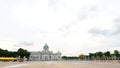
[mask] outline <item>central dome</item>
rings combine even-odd
[[[49,50],[49,48],[47,44],[44,44],[46,45],[42,48],[45,50]]]

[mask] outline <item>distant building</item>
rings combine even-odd
[[[61,60],[61,53],[60,52],[54,53],[51,51],[49,51],[49,47],[46,43],[44,47],[43,46],[43,51],[31,52],[29,53],[31,53],[29,58],[31,62],[32,61],[46,61],[57,60]]]

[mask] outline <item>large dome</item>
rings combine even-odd
[[[48,50],[49,48],[47,44],[44,44],[46,45],[42,48],[45,50]]]

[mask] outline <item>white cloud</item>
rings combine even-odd
[[[119,6],[120,1],[118,0],[34,0],[18,0],[10,1],[6,0],[8,1],[0,1],[0,36],[0,40],[9,40],[7,41],[1,41],[0,46],[2,48],[12,50],[16,47],[13,46],[20,41],[31,41],[35,44],[32,46],[26,47],[22,46],[25,48],[33,51],[34,49],[39,50],[41,50],[45,43],[48,43],[51,49],[50,50],[56,51],[58,50],[63,52],[63,55],[79,55],[80,53],[84,53],[93,52],[99,50],[104,50],[108,48],[108,49],[112,50],[114,43],[119,49],[119,41],[117,40],[120,36],[119,35],[119,24],[120,10]],[[96,36],[91,36],[91,34],[96,34]],[[104,47],[103,49],[99,49],[100,47]]]

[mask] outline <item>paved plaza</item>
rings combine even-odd
[[[104,62],[97,62],[83,61],[42,61],[38,62],[39,61],[35,62],[0,62],[0,68],[120,68],[120,64],[118,63],[110,63],[106,62],[108,63]]]

